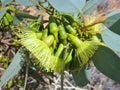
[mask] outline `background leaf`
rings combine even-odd
[[[5,5],[6,5],[12,2],[14,0],[1,0],[2,4]]]
[[[14,0],[17,2],[23,5],[28,6],[32,6],[36,5],[37,0]]]
[[[100,46],[96,52],[92,59],[94,64],[98,70],[99,70],[104,74],[110,78],[116,81],[116,82],[120,83],[120,58],[110,49],[104,46]]]
[[[116,10],[109,14],[108,13],[107,19],[103,22],[104,24],[105,25],[112,31],[120,35],[120,9],[118,10]]]
[[[0,21],[4,15],[5,15],[6,11],[5,9],[1,10],[0,11]]]
[[[16,16],[22,19],[23,18],[29,18],[34,19],[38,19],[38,17],[36,16],[30,15],[29,13],[21,12],[16,12],[15,16]]]
[[[84,86],[89,83],[89,79],[88,76],[89,76],[87,71],[86,73],[86,68],[84,66],[84,69],[83,67],[79,73],[77,72],[72,72],[72,75],[74,80],[77,85],[81,87]]]
[[[0,87],[7,83],[7,81],[14,77],[20,70],[22,67],[24,63],[23,58],[24,52],[22,48],[17,52],[17,53],[13,59],[11,64],[10,64],[8,68],[1,78]]]
[[[86,0],[48,0],[49,3],[56,9],[60,12],[74,13],[79,13],[79,10],[81,10],[85,4]]]
[[[22,20],[21,21],[18,17],[14,16],[13,17],[13,24],[15,25],[19,24]]]
[[[103,40],[107,45],[107,46],[116,51],[120,52],[120,35],[118,35],[114,33],[108,29],[106,30],[104,30],[101,34]]]
[[[83,9],[82,10],[83,14],[87,15],[91,13],[102,1],[103,0],[89,0],[85,5]]]

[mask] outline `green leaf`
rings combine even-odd
[[[87,77],[88,72],[87,74],[85,70],[86,70],[85,66],[80,72],[72,72],[72,75],[74,80],[77,85],[81,87],[84,86],[89,83],[89,81]]]
[[[118,35],[114,33],[108,29],[106,30],[104,30],[101,34],[103,40],[107,45],[107,46],[116,51],[120,52],[120,35]]]
[[[8,81],[12,78],[19,72],[22,67],[24,63],[24,61],[23,57],[25,54],[24,55],[24,51],[21,47],[13,59],[11,63],[6,71],[1,78],[0,87],[7,83],[7,81]]]
[[[29,18],[34,19],[38,19],[38,17],[34,16],[24,12],[16,12],[15,16],[22,18]]]
[[[49,4],[48,2],[45,2],[40,4],[42,5],[46,8],[48,8]]]
[[[14,0],[17,2],[23,5],[28,6],[35,6],[37,2],[37,0]]]
[[[79,13],[80,9],[81,10],[85,4],[86,0],[48,0],[48,1],[54,8],[60,12],[74,13]]]
[[[21,21],[18,17],[14,16],[13,17],[13,24],[15,25],[19,24],[22,20]]]
[[[110,49],[104,46],[100,46],[92,58],[93,62],[97,69],[110,78],[114,80],[119,83],[120,83],[120,58]]]
[[[88,66],[86,66],[85,73],[86,77],[90,82],[91,78],[91,68]]]
[[[2,4],[5,5],[6,5],[12,2],[14,0],[1,0]]]
[[[0,21],[2,19],[6,12],[6,11],[7,10],[3,9],[1,10],[0,11]]]
[[[116,10],[111,13],[107,15],[107,19],[102,23],[105,25],[112,31],[120,35],[120,9],[118,10]]]
[[[92,13],[92,11],[103,1],[101,0],[89,0],[84,6],[84,8],[82,10],[83,14],[87,15],[91,13]]]

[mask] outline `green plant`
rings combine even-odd
[[[50,15],[48,21],[40,19],[41,15],[37,17],[36,16],[32,16],[26,13],[21,13],[16,10],[12,10],[8,7],[11,1],[6,0],[6,2],[2,1],[2,7],[0,11],[1,29],[2,31],[11,29],[15,29],[20,30],[20,33],[16,32],[18,36],[19,49],[13,60],[6,71],[1,78],[0,87],[7,83],[7,81],[13,77],[25,64],[26,70],[26,78],[27,80],[28,70],[34,67],[36,71],[41,70],[54,73],[57,72],[61,74],[61,81],[63,81],[63,73],[65,69],[72,74],[75,81],[77,85],[82,86],[86,85],[89,81],[88,74],[87,76],[86,70],[90,65],[92,63],[104,74],[119,83],[120,83],[119,74],[120,76],[120,58],[112,51],[114,50],[120,52],[120,44],[119,40],[120,40],[119,32],[120,14],[120,10],[116,10],[107,15],[89,16],[92,11],[99,5],[102,0],[91,0],[87,2],[84,0],[77,0],[75,1],[71,0],[67,1],[59,0],[49,0],[45,2],[40,2],[32,0],[26,5],[30,6],[33,5],[43,10]],[[22,2],[28,2],[28,0],[21,1],[16,0],[18,3],[26,4]],[[20,24],[24,21],[27,22],[26,26]],[[14,27],[15,23],[19,23],[18,27]],[[61,89],[63,89],[63,83],[61,83]],[[10,13],[15,13],[12,17]],[[45,27],[44,24],[47,22],[48,23]],[[49,5],[45,6],[46,2]],[[62,3],[62,8],[61,6]],[[13,19],[14,16],[14,21]]]

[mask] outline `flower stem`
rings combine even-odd
[[[65,65],[65,61],[67,57],[67,52],[69,45],[66,45],[65,49],[66,47],[65,52],[63,58],[63,62],[61,75],[61,90],[65,90],[63,88],[64,84],[63,86],[64,77],[64,73]]]
[[[26,68],[26,72],[25,77],[24,90],[26,90],[27,82],[29,69],[29,65],[27,61]]]

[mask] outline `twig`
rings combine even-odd
[[[44,11],[48,13],[49,14],[53,12],[48,9],[44,7],[40,4],[37,2],[36,1],[36,5]]]
[[[68,43],[65,48],[66,48],[65,51],[65,53],[63,59],[63,63],[61,76],[61,90],[63,90],[63,86],[64,76],[64,72],[65,66],[65,62],[67,55],[66,57],[67,54],[66,53],[68,49],[69,45]]]
[[[72,87],[74,86],[66,79],[65,78],[65,82],[66,82]]]
[[[26,90],[27,82],[29,69],[29,62],[26,62],[26,68],[25,81],[24,86],[24,90]]]
[[[61,77],[61,90],[63,90],[63,86],[64,78],[64,61],[63,62],[62,70]],[[64,60],[66,59],[62,59]]]
[[[10,43],[6,40],[2,39],[0,42],[4,44],[6,44],[10,46],[16,46],[14,44]]]

